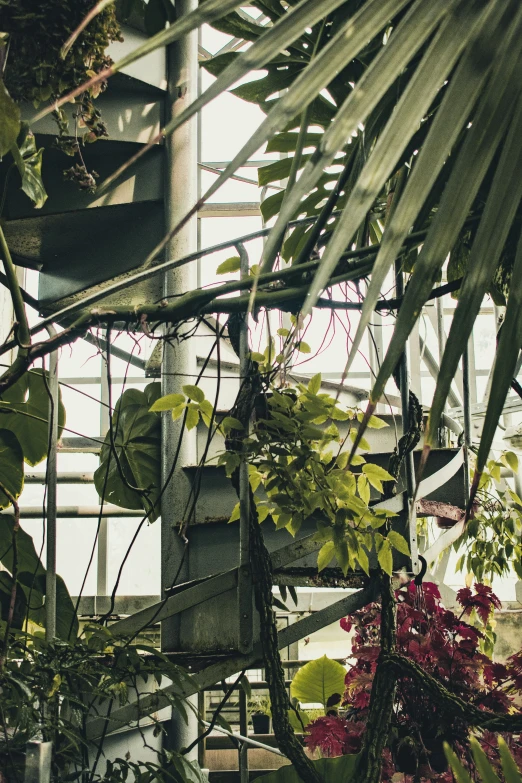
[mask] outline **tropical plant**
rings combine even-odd
[[[16,633],[0,673],[1,705],[0,769],[4,783],[14,783],[23,779],[27,742],[34,739],[52,742],[51,774],[54,781],[86,780],[107,783],[122,783],[131,775],[144,783],[165,783],[174,779],[177,783],[202,783],[205,779],[197,764],[186,761],[181,754],[159,753],[156,762],[120,758],[112,761],[103,758],[101,748],[102,739],[88,736],[85,719],[109,714],[114,705],[122,706],[131,702],[135,694],[152,682],[160,686],[164,677],[181,686],[189,682],[188,675],[155,649],[112,637],[110,630],[95,623],[85,628],[83,637],[68,643],[60,640],[45,641],[40,634]],[[182,701],[174,696],[170,699],[174,709],[186,718],[185,708]],[[163,726],[156,721],[156,733],[164,731]]]
[[[453,695],[480,709],[506,715],[520,711],[517,702],[522,686],[520,653],[511,657],[506,664],[494,663],[479,650],[492,610],[501,604],[488,586],[476,584],[474,590],[464,588],[456,595],[462,611],[456,613],[443,607],[437,587],[432,583],[425,583],[420,591],[414,584],[396,591],[397,609],[397,651],[419,665],[422,671],[435,678]],[[465,758],[468,767],[473,761],[469,754],[468,735],[474,721],[467,722],[443,709],[411,678],[400,676],[391,724],[386,729],[387,737],[382,780],[392,780],[395,772],[402,772],[408,780],[451,780],[443,746],[446,741]],[[372,604],[340,622],[346,632],[355,631],[351,654],[353,661],[347,670],[340,712],[315,719],[306,726],[308,747],[331,757],[361,752],[373,683],[380,653],[380,605]],[[483,749],[495,760],[494,735],[486,730],[480,737]],[[522,745],[519,736],[512,735],[510,744],[517,756],[522,758]]]

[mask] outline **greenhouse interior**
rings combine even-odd
[[[517,0],[50,0],[0,0],[0,783],[285,783],[522,783],[522,7]]]

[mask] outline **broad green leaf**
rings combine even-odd
[[[378,552],[378,560],[379,564],[386,574],[390,576],[392,575],[393,567],[393,559],[390,542],[385,539],[382,544],[381,548]]]
[[[3,394],[0,400],[0,423],[3,428],[11,430],[16,436],[22,448],[25,462],[33,467],[46,457],[48,448],[49,392],[41,369],[35,369],[27,372],[12,386]],[[65,410],[59,395],[59,438],[65,422]]]
[[[513,451],[508,451],[502,456],[507,465],[515,474],[518,472],[519,462],[517,455]],[[512,290],[519,290],[519,284],[522,288],[522,240],[520,241],[517,256],[520,260],[520,268],[519,272],[520,276],[512,277]],[[507,320],[508,314],[506,310],[506,316],[503,323],[503,328],[504,330]],[[522,315],[522,301],[519,301],[520,314]],[[517,340],[520,332],[516,330],[515,335]],[[522,332],[522,323],[517,324]],[[515,269],[517,264],[517,261],[515,261]],[[493,388],[497,389],[496,384]]]
[[[345,688],[345,682],[346,671],[343,665],[325,656],[309,662],[299,669],[295,675],[290,687],[290,695],[303,704],[317,703],[322,704],[325,709],[329,699],[335,694],[343,695]]]
[[[182,388],[185,395],[196,402],[201,403],[205,398],[203,390],[199,387],[195,385],[184,385]]]
[[[30,130],[27,122],[21,122],[21,130],[16,143],[12,146],[11,151],[19,172],[22,179],[22,189],[26,194],[34,203],[36,208],[41,208],[47,199],[47,195],[42,178],[42,162],[43,148],[37,150],[34,135]]]
[[[240,519],[240,504],[238,501],[235,505],[231,515],[229,519],[229,523],[231,523]]]
[[[15,500],[20,496],[24,483],[24,475],[23,452],[19,442],[13,432],[7,429],[0,429],[0,483],[9,493]],[[0,510],[11,506],[11,502],[4,492],[0,488]]]
[[[375,464],[371,463],[366,463],[368,464],[363,465],[362,470],[369,480],[373,478],[377,479],[381,481],[395,481],[394,477],[385,469]]]
[[[319,572],[328,566],[333,559],[335,554],[335,545],[333,541],[327,541],[320,550],[318,554],[318,570]]]
[[[16,143],[16,140],[20,131],[20,110],[18,106],[10,96],[2,79],[0,77],[0,158],[6,155]]]
[[[404,296],[390,344],[375,382],[371,398],[374,402],[379,399],[402,353],[405,342],[417,320],[417,316],[432,290],[433,284],[448,254],[453,247],[495,153],[510,118],[515,97],[518,93],[516,73],[517,57],[509,43],[522,34],[519,18],[498,59],[487,87],[479,102],[472,126],[468,131],[451,173],[422,249],[415,262],[415,267]]]
[[[409,177],[403,194],[384,232],[382,243],[372,269],[371,282],[365,296],[362,310],[347,365],[348,370],[359,349],[364,333],[370,321],[384,282],[411,227],[436,181],[440,171],[468,120],[471,111],[488,73],[496,52],[495,48],[486,45],[493,32],[499,39],[505,32],[508,25],[512,20],[512,9],[507,9],[501,4],[492,4],[481,20],[481,32],[476,43],[468,47],[450,82],[443,100]],[[467,34],[469,41],[474,29],[472,24]],[[477,51],[488,53],[489,57],[485,54],[477,60]],[[504,25],[498,25],[499,17],[503,16]],[[396,117],[390,120],[396,122]]]
[[[317,761],[312,762],[324,783],[355,783],[360,776],[357,772],[356,768],[358,756],[352,755],[347,755],[336,758],[321,759]],[[264,777],[264,783],[302,783],[302,779],[298,775],[293,766],[283,766],[279,770]]]
[[[127,388],[116,404],[112,419],[114,445],[120,466],[112,452],[110,433],[106,435],[101,451],[99,468],[95,471],[94,478],[95,487],[99,495],[104,497],[104,501],[129,509],[142,509],[147,512],[151,522],[157,518],[160,511],[158,501],[161,483],[161,420],[159,415],[149,411],[158,398],[161,390],[161,383],[155,382],[145,387],[144,391]],[[120,468],[123,473],[124,481],[120,473]]]
[[[41,625],[45,625],[45,613],[42,605],[46,587],[45,583],[46,572],[36,551],[32,537],[20,526],[17,535],[17,550],[19,574],[19,581],[27,599],[31,596],[29,607],[29,618]],[[73,603],[61,576],[57,576],[57,601],[56,630],[58,638],[65,640],[76,638],[78,631],[78,622]],[[13,551],[10,545],[14,523],[14,517],[9,514],[0,514],[0,561],[5,568],[11,572],[13,567]]]
[[[238,272],[240,269],[240,260],[239,256],[234,256],[227,259],[223,262],[217,267],[216,272],[219,275],[230,273]]]
[[[172,410],[177,408],[185,402],[185,396],[182,394],[175,393],[173,394],[169,394],[159,398],[154,403],[150,408],[150,412],[156,412]]]
[[[310,380],[308,384],[307,389],[311,394],[316,395],[319,393],[321,387],[322,379],[321,373],[317,373],[317,374],[313,376]]]
[[[175,783],[208,783],[207,775],[201,769],[197,761],[188,761],[183,755],[172,755],[169,759],[169,778]]]
[[[368,421],[367,426],[374,429],[380,429],[389,426],[386,421],[374,415],[371,415]]]
[[[359,547],[356,553],[356,558],[360,565],[363,571],[369,576],[369,559],[366,551],[363,547]]]
[[[510,229],[522,195],[522,178],[517,176],[518,167],[522,165],[522,146],[519,141],[522,136],[522,93],[519,93],[518,101],[473,245],[468,270],[461,288],[458,303],[452,322],[446,348],[442,360],[427,427],[426,443],[433,446],[446,399],[461,356],[464,351],[473,326]],[[504,350],[503,357],[512,353],[518,354],[520,346],[514,345]],[[518,73],[522,77],[522,61]]]
[[[191,431],[190,430],[196,427],[199,421],[200,415],[198,408],[195,405],[191,404],[187,408],[187,414],[185,422],[187,430]]]
[[[360,474],[357,480],[357,485],[358,493],[360,497],[367,506],[370,499],[370,493],[369,480],[364,474]],[[379,485],[377,488],[379,489]]]
[[[402,535],[395,531],[392,530],[388,532],[387,537],[393,548],[404,554],[408,556],[410,555],[410,549],[408,544],[406,540]]]
[[[220,423],[225,433],[229,433],[232,430],[243,430],[244,428],[243,424],[236,418],[231,416],[226,416]]]
[[[362,77],[356,87],[339,109],[331,125],[325,132],[317,150],[303,171],[301,176],[290,192],[285,194],[284,205],[267,241],[263,253],[262,271],[266,271],[289,221],[297,211],[304,196],[314,188],[327,166],[331,165],[336,154],[376,106],[409,62],[416,48],[421,46],[434,29],[442,16],[450,9],[452,3],[444,2],[419,2],[409,11],[388,42]],[[350,235],[357,229],[358,223]]]

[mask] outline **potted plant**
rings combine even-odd
[[[253,700],[249,702],[249,708],[254,734],[260,734],[265,735],[270,733],[271,705],[269,697],[256,696]]]

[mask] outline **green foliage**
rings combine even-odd
[[[474,761],[479,777],[475,778],[481,783],[501,783],[500,779],[497,775],[495,769],[490,763],[486,755],[479,744],[476,739],[472,738],[470,742]],[[514,760],[504,739],[500,735],[498,738],[498,746],[500,755],[502,772],[504,783],[522,783],[522,776],[516,765]],[[446,757],[454,775],[457,783],[472,783],[472,778],[449,745],[446,743],[444,748]]]
[[[324,711],[339,703],[345,690],[345,683],[346,669],[339,663],[325,656],[309,662],[299,669],[291,683],[290,692],[291,697],[296,699],[302,704],[318,703],[323,705]]]
[[[516,472],[518,468],[518,459],[514,453],[508,451],[498,458],[489,460],[481,476],[473,518],[467,523],[463,536],[454,546],[459,551],[464,550],[457,560],[456,568],[471,574],[480,582],[491,582],[494,577],[508,575],[512,566],[522,580],[522,499],[505,483],[501,479],[501,470],[507,467]]]
[[[0,482],[10,495],[8,495],[0,489],[0,508],[5,508],[11,505],[11,498],[17,499],[23,488],[24,478],[23,452],[18,440],[12,431],[5,429],[0,429]]]
[[[34,369],[24,374],[15,384],[5,391],[0,399],[0,424],[2,428],[10,430],[16,437],[22,449],[25,462],[31,466],[35,466],[45,458],[48,448],[49,394],[48,385],[46,379],[48,374],[39,369]],[[65,421],[65,411],[60,395],[58,417],[60,437]]]
[[[383,491],[382,480],[393,480],[388,472],[356,454],[349,466],[345,440],[356,434],[358,411],[344,409],[329,395],[321,392],[321,377],[319,373],[311,379],[307,386],[300,384],[295,388],[272,388],[256,408],[257,414],[251,435],[241,441],[250,465],[250,480],[260,521],[270,516],[278,529],[285,528],[294,536],[305,521],[314,520],[317,526],[317,540],[324,542],[318,556],[318,567],[321,571],[335,559],[344,573],[357,567],[369,573],[369,553],[375,548],[381,567],[392,573],[392,547],[403,553],[408,552],[407,542],[397,533],[388,540],[379,530],[391,514],[383,509],[370,509],[370,484],[379,492]],[[228,451],[218,459],[229,476],[238,465],[239,455]],[[269,366],[269,355],[276,352],[271,346],[259,358],[265,368]],[[345,424],[348,435],[340,435],[338,423]],[[239,518],[239,506],[235,507],[230,522]],[[372,426],[380,427],[383,421],[374,416]],[[362,472],[356,474],[352,468],[362,464]],[[257,492],[263,489],[264,497]]]
[[[112,637],[109,629],[98,624],[86,628],[84,635],[70,643],[60,641],[46,642],[40,635],[17,633],[9,655],[0,674],[0,685],[2,689],[2,720],[4,729],[0,737],[0,767],[7,780],[22,780],[24,775],[25,751],[26,742],[36,736],[52,743],[52,780],[63,781],[82,779],[81,772],[89,770],[92,775],[89,780],[107,783],[123,783],[128,779],[161,783],[203,783],[204,778],[197,764],[188,762],[177,754],[160,753],[156,762],[142,762],[132,757],[107,762],[102,755],[96,769],[89,762],[96,754],[98,740],[89,739],[87,733],[88,721],[105,712],[126,705],[132,700],[134,691],[152,683],[160,687],[165,679],[182,688],[190,683],[190,677],[179,667],[152,648]],[[167,694],[174,710],[186,718],[183,702],[175,696]],[[163,731],[162,725],[158,723],[155,730]]]
[[[129,509],[143,509],[148,515],[150,521],[154,521],[160,513],[159,496],[161,485],[161,420],[155,412],[150,412],[159,398],[161,383],[155,382],[146,386],[143,391],[128,388],[117,402],[111,419],[112,437],[110,430],[107,434],[100,455],[100,465],[94,475],[95,488],[105,501]]]
[[[22,180],[22,189],[33,202],[36,208],[42,207],[48,197],[44,187],[42,177],[42,162],[43,148],[38,150],[36,146],[34,134],[30,131],[28,123],[22,121],[20,132],[16,143],[11,146],[11,151]]]
[[[351,783],[357,781],[357,770],[356,768],[358,756],[351,755],[347,755],[336,758],[321,759],[313,762],[324,783],[339,783],[340,780],[344,783]],[[283,766],[278,771],[265,776],[266,783],[302,783],[302,779],[297,774],[293,766]]]
[[[0,156],[2,157],[8,153],[16,142],[20,129],[20,109],[10,96],[2,79],[0,79]]]

